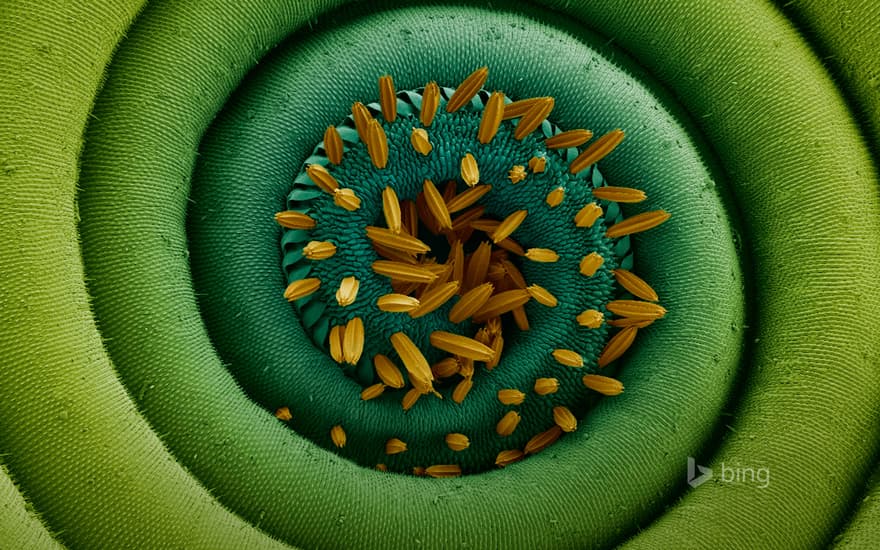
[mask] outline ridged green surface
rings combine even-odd
[[[140,6],[137,2],[106,2],[99,7],[57,3],[42,7],[5,4],[0,13],[0,74],[21,76],[0,79],[0,134],[3,140],[0,154],[3,200],[0,204],[2,277],[0,349],[4,355],[0,388],[0,444],[6,465],[46,525],[65,544],[76,547],[197,546],[268,544],[266,537],[228,512],[173,459],[136,409],[102,347],[101,337],[91,316],[78,246],[77,213],[74,203],[83,130],[106,63]],[[14,546],[14,540],[2,540],[2,545]]]
[[[697,24],[699,10],[632,15],[628,18],[591,18],[598,26],[613,25],[620,44],[629,49],[660,78],[668,83],[697,117],[724,164],[743,213],[756,280],[756,338],[742,396],[734,412],[726,438],[710,463],[718,470],[721,462],[770,468],[773,478],[770,488],[759,492],[753,486],[712,483],[699,487],[632,542],[646,546],[803,546],[827,539],[857,493],[877,447],[880,424],[877,407],[880,396],[880,359],[877,335],[880,290],[876,285],[878,265],[878,177],[855,123],[825,70],[780,14],[771,7],[760,5],[712,9],[712,24]],[[853,197],[832,217],[817,196],[830,195]],[[639,37],[628,38],[649,19],[659,29],[650,45]],[[704,45],[712,38],[719,62],[706,63]],[[807,128],[823,128],[822,138],[816,139]],[[839,376],[839,365],[849,365],[846,376]]]
[[[846,99],[850,101],[858,121],[862,123],[864,133],[873,147],[876,161],[880,156],[880,55],[876,55],[880,48],[880,3],[867,1],[855,2],[844,0],[777,0],[784,13],[791,17],[822,61],[838,81]]]
[[[305,46],[344,19],[366,20],[362,14],[319,15],[326,6],[211,1],[150,5],[130,27],[140,4],[108,1],[87,4],[10,2],[0,6],[0,449],[12,480],[0,479],[0,548],[54,535],[69,547],[250,547],[274,544],[269,535],[306,547],[470,546],[475,547],[594,547],[625,540],[638,547],[814,547],[837,543],[876,547],[876,481],[864,484],[876,462],[880,425],[880,376],[877,331],[880,218],[877,172],[861,134],[877,141],[876,57],[864,50],[876,39],[877,13],[871,1],[838,4],[797,3],[790,7],[809,44],[775,8],[763,3],[560,3],[572,26],[592,29],[633,57],[639,82],[658,81],[669,93],[648,84],[673,117],[649,117],[642,131],[662,133],[662,121],[682,125],[691,138],[665,152],[682,156],[691,140],[706,162],[718,161],[723,176],[687,178],[678,185],[638,181],[682,214],[636,243],[636,257],[670,306],[670,316],[636,348],[621,375],[628,391],[592,411],[577,434],[515,467],[450,481],[414,479],[364,470],[290,432],[243,392],[233,375],[240,363],[213,345],[221,339],[198,310],[187,259],[196,242],[185,226],[190,184],[203,134],[226,105],[231,114],[264,72],[247,72],[281,40],[300,29],[283,48],[304,48],[300,64],[344,65],[368,52],[341,41],[313,51]],[[327,123],[339,119],[341,102],[374,95],[375,77],[388,70],[404,86],[419,86],[430,77],[452,85],[472,68],[452,63],[476,52],[526,30],[485,25],[464,14],[451,27],[478,31],[431,48],[391,48],[409,36],[417,46],[444,32],[426,13],[422,25],[409,29],[388,20],[380,31],[389,36],[371,48],[394,58],[301,81],[304,89],[327,97],[322,108],[288,119],[305,133],[289,150],[309,151]],[[556,94],[558,108],[585,105],[547,90],[594,68],[515,63],[534,42],[510,42],[492,65],[515,67],[496,82],[504,90]],[[724,220],[740,216],[744,231],[734,242],[749,267],[744,276],[753,292],[747,353],[737,368],[733,363],[743,325],[725,334],[700,330],[739,318],[740,280],[705,250],[732,241]],[[684,490],[685,455],[718,469],[722,462],[771,469],[768,488],[714,482]],[[219,221],[248,206],[255,220],[276,210],[283,194],[280,186],[240,194],[234,186],[215,212]],[[610,181],[624,181],[641,166],[610,159],[603,171]],[[736,201],[709,214],[714,181],[727,186]],[[275,248],[254,269],[262,286],[281,275],[267,262]],[[259,224],[255,237],[277,240],[277,227]],[[736,381],[732,400],[722,407],[726,390],[712,381]],[[294,90],[278,111],[308,98]],[[625,87],[609,94],[612,102],[633,92]],[[828,73],[817,55],[835,55]],[[535,18],[546,19],[541,8],[527,7]],[[233,308],[230,317],[256,322]],[[104,68],[110,79],[98,96]]]
[[[60,548],[39,518],[33,511],[18,490],[5,468],[0,465],[0,542],[10,547],[27,548]]]
[[[880,537],[880,467],[877,467],[868,482],[862,500],[858,502],[853,515],[845,526],[835,538],[833,547],[843,549],[867,549],[875,547]]]

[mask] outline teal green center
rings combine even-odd
[[[531,330],[520,332],[507,314],[504,318],[505,351],[497,368],[503,370],[514,355],[535,367],[550,360],[552,349],[565,348],[579,352],[592,367],[607,340],[607,326],[591,329],[578,326],[574,318],[589,308],[607,313],[604,306],[616,292],[612,271],[628,253],[628,239],[611,240],[604,236],[606,228],[603,218],[587,229],[575,226],[575,214],[592,200],[591,189],[604,183],[595,166],[573,175],[567,169],[575,150],[548,150],[543,139],[559,131],[549,121],[521,141],[512,136],[517,121],[504,121],[495,137],[485,145],[477,140],[482,108],[489,93],[481,92],[469,105],[454,113],[446,113],[442,103],[431,125],[426,128],[434,150],[423,156],[409,143],[413,127],[421,127],[418,116],[422,96],[415,92],[399,92],[397,120],[385,122],[377,104],[369,106],[374,117],[382,123],[389,141],[389,157],[386,169],[375,168],[350,119],[338,127],[346,149],[340,165],[329,164],[321,145],[304,164],[323,163],[343,188],[352,188],[361,200],[361,208],[350,212],[335,204],[331,195],[317,188],[301,170],[288,197],[288,208],[310,214],[318,223],[311,231],[285,230],[282,239],[284,254],[283,264],[288,283],[310,276],[323,281],[317,292],[296,302],[303,324],[316,344],[327,349],[328,329],[360,316],[367,336],[363,354],[358,366],[340,365],[364,386],[377,382],[371,358],[381,353],[400,363],[388,339],[396,332],[405,332],[432,363],[450,355],[429,345],[430,333],[439,329],[472,337],[477,329],[468,321],[457,324],[448,321],[448,312],[458,299],[457,295],[431,314],[414,319],[405,313],[382,312],[376,305],[377,297],[394,292],[388,278],[373,272],[371,263],[382,258],[375,252],[365,232],[366,225],[383,226],[382,191],[390,185],[401,200],[415,200],[427,178],[442,188],[449,181],[458,181],[458,192],[468,189],[460,176],[460,160],[469,152],[477,159],[482,184],[491,184],[493,189],[476,203],[485,207],[483,217],[501,220],[516,210],[528,210],[526,219],[511,237],[524,248],[550,248],[561,258],[555,263],[540,263],[510,255],[520,268],[527,283],[542,285],[558,299],[558,305],[551,309],[532,300],[525,306]],[[318,261],[303,258],[302,247],[310,240],[333,242],[338,250],[330,259]],[[334,296],[343,278],[354,276],[361,282],[355,303],[341,307]],[[597,252],[606,260],[595,276],[586,277],[579,273],[579,261],[588,253]],[[547,194],[560,186],[566,191],[563,202],[554,208],[546,204]],[[443,238],[431,240],[433,256],[442,262],[448,251]],[[514,185],[507,175],[514,165],[526,166],[527,177]],[[533,156],[546,157],[546,169],[538,174],[527,168]],[[601,202],[608,218],[620,217],[616,204]],[[477,230],[469,242],[471,248],[488,237]],[[387,391],[381,398],[399,400],[405,390]],[[452,90],[446,89],[441,95],[447,99]],[[426,240],[424,229],[418,236]]]

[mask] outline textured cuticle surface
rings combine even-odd
[[[878,206],[877,145],[879,4],[875,0],[719,1],[555,1],[524,4],[521,11],[423,3],[389,13],[383,2],[352,3],[330,13],[340,2],[199,0],[195,2],[12,0],[0,3],[0,372],[0,541],[11,547],[308,547],[606,547],[633,537],[633,547],[874,547],[879,536],[877,478],[863,482],[877,462],[878,441]],[[499,87],[516,97],[553,93],[560,102],[554,116],[562,127],[628,128],[628,142],[602,168],[609,181],[645,188],[655,205],[676,212],[665,227],[632,241],[641,274],[652,281],[671,313],[643,336],[618,373],[628,391],[594,408],[578,431],[547,452],[500,470],[449,481],[416,479],[362,469],[285,428],[269,411],[283,403],[320,403],[319,418],[333,395],[321,378],[286,379],[291,364],[319,365],[306,335],[291,328],[298,318],[277,291],[286,282],[279,272],[278,227],[270,221],[323,128],[342,119],[354,98],[375,98],[375,75],[393,73],[407,90],[433,79],[454,86],[469,68],[491,64]],[[769,467],[773,479],[766,489],[716,482],[687,490],[683,478],[687,455],[714,469],[722,463]],[[744,233],[733,241],[735,209],[717,199],[725,180],[740,210]],[[744,293],[736,256],[752,261],[752,293]],[[289,79],[270,75],[287,54],[298,58]],[[730,402],[721,406],[738,365],[744,374]],[[635,85],[605,67],[606,60],[619,65]],[[715,156],[726,177],[705,168]],[[297,351],[289,356],[278,351],[280,341]],[[710,437],[712,422],[724,438]],[[328,424],[314,429],[327,439]],[[742,319],[747,302],[755,315]]]
[[[67,547],[376,547],[604,547],[633,537],[633,547],[816,547],[830,544],[870,548],[877,540],[877,476],[865,486],[878,446],[877,305],[878,173],[864,142],[877,144],[877,3],[870,0],[776,2],[554,2],[524,5],[521,13],[428,4],[387,12],[387,3],[356,3],[334,13],[326,2],[200,0],[195,2],[12,0],[0,6],[0,222],[0,361],[0,540],[15,548],[60,543]],[[528,461],[456,480],[423,480],[362,469],[285,428],[270,412],[284,403],[317,404],[290,421],[320,418],[314,437],[330,438],[327,414],[351,412],[354,400],[326,406],[334,395],[315,370],[291,381],[289,365],[320,365],[306,334],[290,328],[300,319],[277,292],[286,282],[279,272],[278,227],[270,221],[323,128],[344,118],[352,99],[374,99],[376,74],[394,74],[404,90],[433,79],[454,86],[469,68],[487,64],[513,98],[552,93],[560,101],[554,117],[562,127],[628,128],[628,142],[601,166],[609,181],[647,189],[653,207],[676,212],[666,226],[632,241],[641,274],[652,281],[671,314],[645,333],[617,373],[628,390],[591,410],[577,431]],[[717,482],[686,490],[682,479],[687,455],[714,469],[722,463],[768,467],[773,479],[766,489]],[[743,236],[730,226],[737,210],[717,198],[726,179],[742,212]],[[743,293],[736,255],[751,260],[754,295]],[[297,61],[290,79],[270,74],[290,51]],[[721,406],[739,365],[745,374],[728,404]],[[609,60],[638,82],[634,86],[603,66]],[[349,446],[370,427],[366,421],[346,438]],[[705,169],[715,155],[725,174]],[[350,380],[345,392],[357,398],[361,386]],[[833,209],[817,197],[840,197]],[[743,320],[746,302],[755,316]]]

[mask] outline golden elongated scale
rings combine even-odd
[[[577,428],[577,419],[567,407],[563,406],[557,406],[553,408],[554,422],[565,432],[574,432]]]
[[[354,211],[360,208],[361,200],[352,189],[344,188],[346,189],[341,188],[334,191],[333,198],[335,204],[349,211]]]
[[[524,289],[515,289],[501,292],[500,292],[491,297],[486,303],[474,316],[477,321],[481,319],[486,320],[491,317],[499,316],[511,311],[527,303],[531,297],[528,291]]]
[[[533,298],[541,304],[547,307],[556,307],[558,303],[557,298],[545,288],[536,284],[532,284],[526,288],[532,298]]]
[[[344,146],[340,134],[334,125],[329,125],[325,131],[323,138],[325,152],[328,159],[335,165],[339,165],[342,161],[344,150]]]
[[[486,369],[491,370],[500,363],[504,345],[504,339],[500,333],[493,336],[490,346],[494,353],[494,357],[490,360],[486,362]]]
[[[649,230],[660,225],[670,218],[671,214],[662,210],[657,210],[638,214],[625,219],[610,227],[606,232],[606,236],[610,238],[616,238]]]
[[[420,240],[405,233],[395,233],[390,229],[373,226],[366,226],[365,230],[368,238],[372,241],[383,246],[414,254],[420,254],[428,252],[431,250],[429,246]]]
[[[521,416],[515,411],[508,411],[496,425],[496,433],[502,437],[506,437],[510,435],[515,431],[521,420]]]
[[[491,185],[485,184],[472,187],[457,195],[446,203],[447,210],[450,214],[458,212],[467,208],[475,203],[479,200],[492,189]]]
[[[452,229],[452,222],[450,214],[443,198],[432,181],[427,178],[423,183],[423,189],[426,205],[436,221],[440,229]]]
[[[496,220],[490,219],[479,219],[474,221],[469,225],[474,229],[490,234],[494,232],[500,226],[501,222]]]
[[[458,373],[461,366],[459,360],[454,357],[447,357],[436,363],[431,367],[435,377],[440,378],[448,378]]]
[[[493,92],[484,107],[478,131],[478,139],[480,143],[485,144],[489,143],[496,135],[502,121],[504,110],[504,94],[500,92]]]
[[[419,234],[418,211],[417,205],[411,200],[404,200],[400,202],[403,228],[409,234],[418,239]]]
[[[335,296],[338,304],[342,307],[348,306],[355,302],[359,288],[359,280],[353,276],[343,278]]]
[[[606,322],[610,326],[621,328],[629,327],[632,326],[638,328],[644,328],[654,323],[654,319],[627,318],[622,318],[612,319]]]
[[[397,438],[391,438],[386,442],[385,449],[386,454],[391,455],[399,454],[408,450],[405,442]]]
[[[368,141],[369,121],[373,119],[367,108],[360,102],[355,102],[352,106],[352,114],[359,138],[365,145]]]
[[[446,111],[451,113],[456,111],[472,100],[487,80],[488,74],[488,67],[480,67],[463,80],[450,98],[446,105]]]
[[[487,282],[473,288],[461,296],[457,303],[450,310],[448,318],[454,323],[459,323],[470,317],[486,304],[494,291],[494,284]]]
[[[343,448],[345,446],[347,437],[345,431],[341,425],[336,425],[331,428],[330,433],[331,439],[335,446],[339,448]]]
[[[469,378],[465,378],[458,383],[454,389],[452,398],[457,404],[461,404],[468,394],[472,388],[473,384],[472,378],[467,377]]]
[[[378,81],[381,111],[386,121],[393,122],[397,117],[397,100],[393,80],[390,75],[383,75]]]
[[[578,353],[572,350],[559,348],[554,350],[552,354],[555,360],[561,364],[567,366],[579,368],[584,366],[583,357]]]
[[[535,97],[533,98],[528,98],[515,101],[506,105],[503,114],[503,119],[508,120],[521,117],[531,109],[536,104],[541,101],[549,99],[548,97]]]
[[[316,225],[316,221],[309,216],[303,213],[295,211],[283,211],[275,214],[274,218],[277,223],[283,227],[290,229],[308,230],[313,229]]]
[[[433,149],[433,145],[430,141],[429,136],[426,130],[422,128],[413,128],[411,134],[410,140],[411,144],[416,151],[425,156],[427,156]]]
[[[326,192],[332,194],[339,189],[338,181],[329,173],[325,167],[319,164],[311,164],[306,169],[307,174],[312,181],[321,189]]]
[[[420,299],[402,294],[392,293],[381,296],[377,300],[377,307],[382,311],[399,313],[412,311],[420,306]]]
[[[465,270],[463,288],[468,290],[477,286],[485,282],[490,262],[491,250],[491,244],[483,241],[471,255]]]
[[[589,130],[583,129],[574,129],[559,133],[545,140],[544,145],[550,149],[559,149],[564,148],[577,147],[587,142],[593,137],[593,133]]]
[[[516,449],[512,449],[508,450],[504,450],[498,453],[495,460],[495,465],[502,468],[520,460],[524,457],[523,451]]]
[[[525,210],[517,210],[506,217],[491,234],[492,242],[497,243],[511,235],[522,223],[526,218],[529,213]]]
[[[563,202],[565,195],[565,189],[562,187],[557,187],[549,193],[546,197],[545,202],[552,208],[559,206]]]
[[[402,332],[398,332],[393,334],[390,338],[392,345],[403,363],[410,377],[410,382],[423,393],[429,393],[432,389],[433,374],[427,361],[422,353],[406,334]]]
[[[462,180],[469,186],[473,187],[479,183],[480,175],[478,164],[474,156],[470,153],[466,153],[466,155],[462,158],[460,168]]]
[[[622,317],[649,319],[658,319],[664,317],[668,310],[659,305],[649,302],[634,300],[615,300],[607,303],[606,307],[610,312]]]
[[[469,438],[465,435],[460,433],[450,433],[445,436],[445,442],[450,449],[454,451],[459,452],[469,448],[470,444]]]
[[[559,260],[559,255],[553,250],[545,248],[531,248],[525,251],[525,257],[533,261],[544,263],[552,263]]]
[[[445,331],[433,331],[430,336],[431,345],[437,348],[452,354],[480,361],[490,361],[494,356],[494,351],[489,347],[471,338]]]
[[[640,277],[630,271],[619,268],[611,271],[619,285],[633,295],[646,301],[655,302],[660,299],[652,287]]]
[[[377,354],[374,358],[374,365],[378,378],[387,386],[398,389],[403,388],[405,384],[401,371],[393,362],[390,358],[382,354]]]
[[[421,298],[419,307],[409,312],[410,317],[414,318],[418,318],[428,314],[434,311],[442,306],[458,292],[460,285],[459,281],[452,281],[424,293]]]
[[[374,166],[379,169],[385,168],[388,160],[389,149],[387,137],[383,127],[377,120],[371,119],[368,126],[367,147],[369,155]]]
[[[354,317],[346,324],[343,336],[343,354],[345,362],[352,364],[356,364],[360,359],[362,353],[365,340],[365,333],[363,321],[358,317]]]
[[[629,326],[624,328],[609,339],[598,359],[597,363],[600,368],[604,367],[624,354],[632,344],[637,334],[638,328],[635,326]]]
[[[425,474],[434,478],[452,478],[461,476],[462,472],[460,465],[450,464],[448,465],[432,465],[425,469]]]
[[[644,201],[647,197],[644,191],[637,189],[625,187],[606,186],[593,189],[592,193],[593,197],[598,199],[621,203],[636,203]]]
[[[515,389],[503,389],[498,391],[497,395],[498,401],[505,405],[518,405],[522,404],[526,397],[524,393]]]
[[[535,382],[533,389],[534,392],[539,395],[546,395],[555,393],[558,391],[559,385],[558,379],[554,378],[538,378]]]
[[[575,174],[600,160],[612,152],[623,140],[625,136],[624,132],[620,129],[615,129],[605,134],[592,143],[571,162],[569,168],[570,173]]]
[[[312,294],[317,291],[321,284],[320,278],[306,278],[290,283],[286,289],[283,296],[289,301],[294,301]]]
[[[578,315],[576,319],[579,325],[592,329],[599,328],[602,324],[604,320],[604,316],[603,313],[597,310],[590,309],[584,311]]]
[[[518,256],[525,256],[526,252],[521,245],[520,245],[510,237],[502,240],[497,243],[498,247],[517,255]]]
[[[308,259],[317,261],[327,259],[333,256],[337,252],[337,248],[331,241],[310,241],[303,249],[303,255]]]
[[[596,252],[593,252],[583,257],[579,265],[579,269],[581,274],[588,277],[592,277],[603,264],[604,262],[604,258]]]
[[[551,97],[546,97],[534,103],[531,107],[521,118],[514,131],[514,138],[518,140],[522,139],[539,127],[553,109],[555,100]]]
[[[423,126],[430,126],[436,114],[439,104],[440,96],[438,83],[432,81],[428,83],[423,91],[419,117]]]
[[[378,260],[372,263],[372,269],[378,274],[403,282],[426,283],[431,283],[437,278],[437,274],[423,267],[401,262],[385,260]]]
[[[601,375],[587,374],[582,379],[583,383],[586,387],[604,395],[611,396],[619,395],[624,390],[624,386],[619,380]]]
[[[525,455],[534,454],[539,452],[558,440],[562,433],[562,429],[557,425],[555,425],[547,430],[536,435],[528,441],[524,449]]]
[[[386,386],[382,383],[378,383],[370,386],[366,388],[361,392],[360,396],[363,401],[371,400],[376,398],[383,394]]]
[[[329,348],[331,357],[338,363],[343,363],[345,360],[343,352],[343,344],[345,325],[338,325],[332,327],[329,333]]]
[[[389,186],[384,189],[382,194],[383,208],[383,213],[388,229],[395,234],[400,234],[402,229],[402,219],[400,205],[398,197],[395,190]]]
[[[401,402],[403,410],[406,411],[410,410],[415,404],[421,396],[422,392],[416,388],[412,388],[405,394]]]
[[[580,209],[574,219],[575,225],[579,227],[592,227],[592,226],[598,218],[602,216],[603,212],[600,206],[595,203],[589,203]]]
[[[451,275],[452,280],[463,282],[464,280],[464,271],[465,265],[463,244],[460,239],[456,239],[450,247],[450,252],[449,259],[452,263],[453,269]]]

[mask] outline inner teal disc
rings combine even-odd
[[[443,107],[454,90],[441,89],[442,104],[431,125],[426,129],[434,149],[426,156],[416,151],[409,142],[412,128],[423,128],[418,117],[422,100],[420,90],[397,93],[397,119],[386,123],[377,104],[368,105],[372,115],[383,125],[391,147],[387,168],[378,169],[372,165],[366,146],[359,138],[351,116],[339,128],[346,152],[340,166],[332,165],[324,153],[326,144],[320,143],[305,164],[322,164],[343,188],[353,189],[361,200],[361,208],[350,212],[335,204],[331,195],[317,188],[303,169],[299,174],[288,197],[288,208],[311,216],[319,222],[314,230],[285,229],[282,236],[283,264],[288,284],[310,276],[322,280],[318,291],[295,302],[301,318],[316,345],[327,349],[329,327],[344,325],[354,317],[362,318],[368,337],[358,369],[340,364],[364,385],[377,384],[372,358],[379,353],[396,359],[389,337],[398,331],[407,334],[433,364],[449,355],[429,345],[430,332],[441,330],[473,337],[476,330],[469,322],[451,323],[447,315],[459,298],[454,297],[432,313],[415,319],[404,313],[381,312],[375,302],[380,296],[395,292],[388,277],[377,275],[371,268],[372,262],[385,259],[374,250],[364,228],[368,226],[385,226],[382,210],[382,190],[390,186],[401,200],[415,201],[426,178],[443,188],[446,181],[456,181],[459,194],[469,188],[460,178],[460,159],[469,152],[477,159],[482,183],[493,188],[471,208],[485,207],[482,217],[501,220],[516,210],[528,210],[526,218],[511,237],[525,248],[549,248],[560,254],[560,262],[540,263],[508,254],[522,272],[527,284],[539,284],[559,299],[559,305],[550,309],[532,300],[524,306],[532,328],[523,335],[505,314],[504,341],[524,348],[528,362],[535,365],[548,362],[546,343],[555,338],[543,333],[560,330],[558,319],[572,319],[588,308],[608,315],[605,305],[613,294],[614,281],[610,273],[624,258],[623,267],[632,267],[628,236],[614,241],[605,237],[605,218],[620,221],[620,207],[614,202],[600,201],[606,214],[590,227],[576,227],[573,219],[582,206],[593,201],[590,190],[604,181],[595,164],[573,176],[567,167],[577,154],[576,149],[549,149],[542,141],[561,131],[546,120],[534,133],[519,141],[512,136],[517,120],[504,121],[495,137],[485,145],[476,138],[482,112],[490,93],[482,90],[465,108],[448,114]],[[564,347],[576,350],[593,363],[607,340],[607,325],[587,330],[570,324],[563,331],[570,340]],[[332,242],[338,249],[332,258],[319,261],[307,259],[301,251],[308,241]],[[344,277],[357,277],[360,287],[354,304],[339,306],[334,295]],[[606,260],[594,276],[586,278],[578,272],[578,262],[589,252],[596,252]],[[430,235],[423,226],[419,236],[435,245],[429,255],[444,263],[451,247],[445,238]],[[488,235],[477,230],[466,245],[468,253],[480,242],[491,242]],[[565,190],[562,202],[552,208],[546,201],[547,195],[556,188]],[[525,168],[527,177],[514,185],[508,174],[515,165]],[[545,168],[537,173],[527,168],[532,157],[545,159]]]

